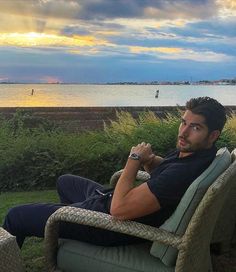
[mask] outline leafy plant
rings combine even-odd
[[[39,125],[32,126],[25,121],[34,118],[30,113],[17,112],[11,120],[0,119],[0,177],[1,181],[0,186],[0,191],[25,190],[52,188],[55,186],[56,180],[62,174],[69,173],[84,176],[102,183],[107,183],[114,171],[121,169],[124,165],[131,147],[143,141],[150,143],[156,154],[162,156],[168,151],[175,148],[178,129],[180,111],[173,114],[166,114],[165,118],[160,119],[152,112],[147,111],[139,114],[138,118],[134,118],[130,113],[124,112],[117,112],[117,120],[106,126],[100,131],[89,131],[81,133],[63,131],[52,125],[49,127],[49,121],[41,120]],[[236,118],[233,114],[229,119],[217,143],[217,147],[227,146],[231,151],[236,145]]]

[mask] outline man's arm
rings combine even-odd
[[[113,195],[110,212],[113,216],[119,219],[125,220],[126,219],[133,219],[147,215],[157,211],[160,209],[160,205],[157,199],[150,190],[146,182],[134,188],[134,183],[137,173],[141,166],[146,162],[152,159],[154,155],[152,152],[150,144],[142,143],[131,149],[131,153],[135,153],[141,156],[139,160],[128,159],[123,172],[118,181]]]

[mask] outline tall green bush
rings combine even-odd
[[[176,147],[176,139],[179,123],[179,113],[172,115],[167,115],[165,119],[160,119],[151,112],[145,112],[140,114],[138,119],[134,119],[129,113],[125,112],[117,113],[117,120],[112,122],[101,131],[74,133],[63,131],[47,120],[40,119],[35,126],[32,115],[28,112],[25,113],[21,111],[16,113],[11,120],[0,119],[0,191],[19,190],[25,190],[51,188],[55,186],[56,179],[61,175],[67,173],[75,174],[87,177],[95,180],[101,183],[107,183],[113,172],[122,168],[127,158],[131,147],[143,141],[151,143],[155,153],[162,156],[168,151]],[[226,146],[231,150],[236,147],[236,117],[232,116],[228,121],[222,134],[217,144],[218,148]]]

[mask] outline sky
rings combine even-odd
[[[97,83],[118,82],[183,81],[214,80],[226,78],[236,78],[236,0],[94,0],[0,0],[0,82],[43,83]]]

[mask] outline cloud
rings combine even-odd
[[[134,68],[133,63],[139,61],[150,66],[151,61],[157,65],[161,62],[163,68],[166,63],[170,64],[193,62],[202,69],[202,63],[212,65],[216,64],[221,65],[235,61],[236,51],[236,1],[223,0],[113,0],[14,0],[9,1],[0,0],[1,7],[0,12],[0,53],[2,61],[0,67],[6,76],[6,64],[9,70],[18,69],[19,76],[24,69],[25,76],[32,72],[32,68],[42,69],[43,73],[35,74],[39,79],[46,75],[56,75],[56,69],[60,69],[61,76],[65,73],[68,66],[72,66],[77,80],[77,69],[80,64],[79,74],[87,66],[86,72],[92,77],[92,71],[98,75],[98,70],[102,74],[100,67],[106,62],[108,69],[103,70],[110,73],[118,66],[117,70],[127,69],[131,69],[130,76]],[[83,77],[87,77],[84,71]],[[143,75],[148,75],[143,71]]]
[[[198,62],[218,62],[231,61],[235,61],[236,58],[225,54],[217,53],[210,51],[195,51],[191,49],[178,48],[170,47],[141,47],[133,46],[129,48],[132,53],[139,54],[146,54],[151,55],[157,58],[158,59],[181,60],[190,60]]]
[[[61,29],[60,34],[68,36],[79,35],[83,36],[84,35],[91,35],[99,37],[104,36],[102,37],[117,36],[122,36],[123,34],[123,30],[125,30],[125,27],[121,26],[120,24],[116,24],[111,22],[84,22],[80,21],[79,23],[75,23],[67,26],[65,26]]]
[[[10,79],[8,77],[4,76],[0,76],[0,81],[8,81]]]
[[[26,17],[32,17],[41,19],[52,18],[62,18],[70,20],[79,19],[92,21],[119,18],[147,18],[160,19],[167,18],[171,19],[188,18],[188,19],[195,18],[208,18],[216,13],[217,9],[221,6],[216,1],[210,0],[193,0],[189,1],[183,0],[146,0],[136,1],[118,0],[114,1],[108,0],[52,0],[45,1],[41,0],[17,0],[5,1],[1,1],[1,13],[5,14],[9,12],[15,15],[23,15]]]
[[[16,15],[22,15],[26,17],[41,18],[46,18],[50,17],[54,18],[58,17],[59,18],[75,18],[77,13],[80,9],[79,1],[63,0],[51,0],[47,1],[37,0],[13,0],[9,1],[1,0],[0,2],[1,6],[1,10],[0,12],[5,14],[9,13]]]
[[[78,1],[80,6],[80,11],[78,14],[78,18],[88,20],[92,20],[97,19],[102,20],[112,18],[156,18],[160,19],[167,18],[171,19],[184,18],[192,19],[193,18],[208,18],[214,15],[217,8],[215,1],[209,0],[195,0],[190,1],[182,0],[157,0],[159,1],[153,0],[132,1],[118,0],[114,1],[106,0],[91,0],[89,1]]]
[[[214,18],[214,19],[195,22],[190,22],[186,25],[184,29],[171,28],[174,32],[175,31],[180,34],[180,33],[184,34],[185,33],[190,36],[201,37],[214,38],[235,37],[236,37],[236,18],[228,18],[227,20],[220,18]]]
[[[236,16],[236,1],[234,0],[217,0],[216,3],[218,4],[219,8],[219,15],[224,18],[230,16]]]
[[[161,53],[168,54],[178,53],[182,52],[182,50],[181,48],[167,47],[161,47],[151,48],[145,47],[131,46],[130,49],[131,52],[134,53],[140,53],[144,52],[159,53],[157,52]]]
[[[0,12],[0,16],[1,32],[18,32],[22,33],[27,32],[39,32],[58,33],[60,29],[66,25],[72,24],[77,17],[76,17],[79,10],[79,6],[76,1],[52,0],[53,1],[29,0],[26,1],[22,0],[12,0],[10,1],[0,0],[1,7]]]
[[[203,29],[199,26],[199,30],[196,23],[208,20],[210,23],[210,18],[215,18],[220,10],[224,7],[231,7],[233,2],[228,0],[223,6],[224,1],[218,0],[193,0],[189,1],[183,0],[178,0],[174,1],[168,0],[162,0],[158,1],[154,0],[130,1],[120,0],[113,1],[107,0],[42,0],[27,0],[27,5],[25,0],[0,1],[1,5],[0,15],[1,31],[5,33],[24,33],[35,32],[66,36],[71,36],[76,35],[83,36],[105,36],[109,39],[119,35],[125,39],[131,35],[132,38],[139,37],[162,39],[163,38],[171,38],[185,36],[193,36],[200,33]],[[209,34],[216,34],[210,32],[213,28],[215,32],[217,28],[212,24],[209,28]],[[190,27],[190,23],[194,24]]]
[[[40,78],[40,82],[47,83],[62,83],[62,81],[59,77],[55,76],[45,75],[47,76],[44,76]]]
[[[213,1],[162,1],[161,0],[162,4],[160,7],[150,6],[145,7],[144,12],[144,17],[147,18],[158,18],[159,20],[166,19],[174,19],[172,20],[181,19],[185,19],[192,20],[208,18],[214,16],[215,16],[216,11],[217,7]]]
[[[55,47],[53,46],[60,47],[88,47],[100,45],[107,45],[111,46],[111,44],[105,40],[98,39],[92,36],[82,36],[76,35],[72,37],[60,36],[49,34],[40,33],[36,33],[32,32],[33,33],[23,33],[25,34],[17,33],[1,33],[0,38],[0,46],[7,46],[30,47]]]
[[[235,61],[235,57],[229,56],[225,54],[222,54],[209,51],[201,52],[201,51],[199,52],[191,50],[184,50],[180,53],[182,54],[177,54],[165,57],[161,56],[159,57],[161,58],[165,58],[174,60],[176,59],[181,60],[179,59],[184,59],[191,60],[197,62],[205,62],[203,63],[212,62],[225,62],[229,61],[230,62]]]

